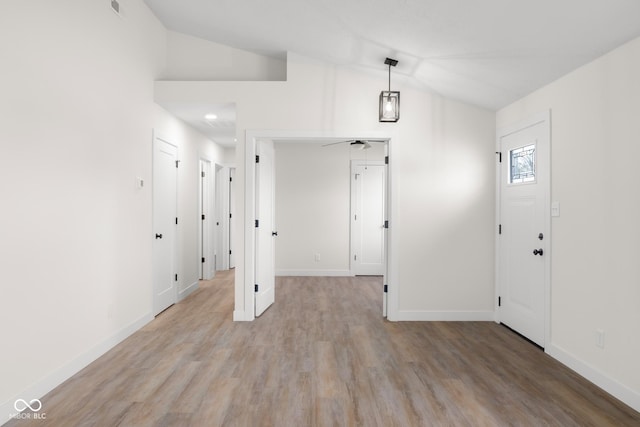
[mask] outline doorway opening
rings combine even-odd
[[[275,173],[275,217],[278,227],[273,224],[269,230],[264,231],[262,239],[272,250],[278,258],[278,268],[272,275],[285,276],[321,275],[326,276],[353,276],[351,233],[351,198],[352,160],[361,161],[354,164],[354,171],[359,167],[368,168],[367,173],[375,171],[379,166],[388,170],[381,181],[378,176],[377,184],[382,185],[384,218],[377,225],[378,231],[382,229],[385,241],[381,248],[383,263],[383,285],[387,285],[392,269],[389,258],[390,252],[391,221],[390,198],[390,178],[389,143],[392,138],[386,137],[380,147],[380,157],[374,158],[349,154],[350,150],[348,144],[343,152],[345,187],[341,204],[325,201],[315,202],[298,196],[317,193],[326,196],[330,192],[328,182],[335,178],[336,172],[328,169],[322,178],[305,180],[298,178],[307,174],[321,162],[322,155],[302,156],[297,153],[287,153],[294,159],[291,170],[299,170],[297,179]],[[235,320],[253,320],[256,316],[256,305],[266,306],[263,302],[256,301],[255,296],[263,289],[258,279],[258,265],[260,258],[260,228],[268,226],[257,216],[260,211],[260,167],[264,167],[261,147],[275,141],[277,153],[279,146],[296,147],[314,147],[318,151],[323,145],[351,138],[329,137],[300,137],[267,132],[253,135],[249,131],[245,151],[246,166],[245,223],[245,276],[242,283],[236,283],[236,291],[244,294],[243,302],[236,300]],[[337,235],[338,228],[342,229],[344,245],[337,251],[321,249],[322,239],[318,239],[318,246],[304,245],[295,239],[309,240],[292,231],[291,224],[298,226],[298,230],[319,233],[326,241]],[[321,222],[332,216],[342,216],[343,223],[334,230]],[[385,312],[387,307],[388,286],[381,286],[380,292],[383,297]],[[280,172],[281,152],[275,155],[276,163],[273,170]],[[335,254],[342,257],[342,264],[328,264]],[[281,179],[285,181],[286,196],[279,195]],[[292,238],[293,244],[282,245],[277,239]],[[311,219],[309,209],[319,211],[320,215]],[[292,259],[297,262],[288,264],[283,259]],[[331,148],[322,148],[328,155]],[[288,212],[284,217],[280,211]]]

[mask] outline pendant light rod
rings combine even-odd
[[[390,86],[390,70],[392,66],[396,66],[398,62],[399,61],[391,58],[386,57],[384,64],[388,65],[388,82],[389,92],[391,91]]]

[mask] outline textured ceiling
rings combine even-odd
[[[384,71],[384,58],[388,56],[400,60],[393,73],[404,74],[410,82],[448,97],[491,109],[498,109],[640,35],[640,0],[360,0],[180,0],[144,0],[167,28],[238,48],[278,57],[289,51],[333,63]]]

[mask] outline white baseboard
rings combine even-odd
[[[40,399],[45,395],[81,370],[151,321],[154,317],[150,312],[110,337],[46,376],[9,400],[0,404],[0,425],[5,423],[10,420],[10,415],[16,413],[14,404],[17,399],[23,399],[27,401],[34,399]],[[46,413],[46,404],[39,413]]]
[[[393,315],[395,321],[494,321],[494,315],[493,311],[407,311],[399,310],[394,317]]]
[[[336,277],[354,277],[350,270],[276,270],[276,276],[299,276]]]
[[[233,321],[251,321],[255,319],[253,317],[249,318],[246,317],[246,312],[243,310],[234,310],[233,315]]]
[[[199,286],[197,281],[196,281],[184,289],[178,292],[178,302],[183,300],[192,293],[196,290],[197,290]]]
[[[563,349],[553,344],[549,344],[545,349],[546,353],[599,387],[635,410],[640,412],[640,392],[631,389],[618,381],[610,377],[591,365],[579,359]]]

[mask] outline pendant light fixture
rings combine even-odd
[[[390,70],[392,66],[395,67],[399,61],[390,58],[386,58],[384,63],[389,67],[388,75],[389,77],[389,90],[380,92],[379,105],[379,122],[396,122],[399,120],[400,100],[400,91],[391,91],[390,84]]]

